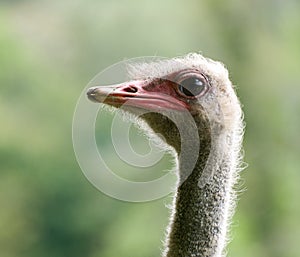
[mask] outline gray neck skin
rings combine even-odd
[[[230,157],[230,153],[227,152],[222,155],[223,160],[217,168],[213,163],[211,166],[214,170],[214,174],[210,182],[202,188],[198,187],[198,183],[208,158],[211,147],[211,143],[210,136],[204,136],[199,133],[200,139],[200,151],[197,163],[191,175],[183,182],[181,182],[176,194],[171,219],[170,231],[166,241],[167,246],[164,255],[168,257],[188,257],[192,256],[211,257],[217,257],[221,256],[225,244],[225,240],[228,216],[230,216],[230,208],[232,196],[233,172]],[[184,160],[179,160],[180,173],[184,172]]]
[[[142,116],[155,133],[162,133],[167,144],[174,147],[179,157],[179,185],[175,196],[167,239],[165,250],[163,256],[168,257],[217,257],[221,256],[225,243],[227,221],[231,214],[229,206],[232,206],[234,197],[232,186],[236,177],[236,171],[234,165],[233,144],[230,139],[233,134],[226,134],[226,149],[216,141],[211,140],[211,132],[213,128],[205,117],[194,117],[198,131],[200,142],[199,156],[194,169],[187,179],[183,179],[187,173],[185,167],[189,165],[190,161],[189,157],[195,152],[193,141],[189,143],[189,149],[185,149],[184,159],[180,154],[181,150],[181,145],[180,136],[176,127],[171,121],[157,113],[148,113]],[[218,147],[218,151],[216,151],[208,166],[210,170],[214,172],[212,179],[202,188],[197,185],[199,181],[209,157],[210,152],[214,147]],[[192,134],[192,126],[184,120],[181,120],[187,134]],[[216,136],[220,135],[222,127],[214,132]],[[215,164],[219,161],[219,165]]]

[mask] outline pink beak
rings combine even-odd
[[[88,98],[93,101],[98,102],[104,103],[115,107],[119,107],[125,104],[132,107],[140,108],[148,110],[153,111],[168,109],[168,110],[185,111],[189,109],[189,107],[184,101],[180,100],[175,90],[172,82],[166,80],[162,80],[161,82],[151,85],[148,80],[136,80],[115,85],[107,86],[99,86],[88,89],[87,94]]]

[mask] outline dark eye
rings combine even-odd
[[[199,77],[193,76],[194,77],[189,77],[183,80],[179,83],[178,88],[179,92],[185,96],[191,97],[198,96],[205,92],[207,88],[207,84],[205,80],[204,79]]]

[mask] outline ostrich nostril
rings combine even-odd
[[[136,93],[138,90],[135,86],[131,85],[123,89],[125,92],[132,93]]]

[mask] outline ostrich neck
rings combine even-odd
[[[233,192],[232,187],[234,183],[235,173],[235,168],[234,161],[232,157],[234,154],[229,152],[232,147],[224,148],[221,158],[223,159],[217,168],[214,163],[209,164],[214,171],[212,179],[204,187],[200,188],[198,183],[208,159],[211,147],[211,142],[210,137],[200,139],[200,148],[199,157],[196,165],[190,176],[186,180],[181,182],[176,192],[169,230],[169,234],[166,241],[167,246],[164,256],[169,257],[188,257],[192,256],[211,257],[217,257],[221,256],[225,245],[226,237],[227,223],[231,213],[230,206],[232,206],[233,196]],[[184,172],[184,160],[179,160],[180,173]]]

